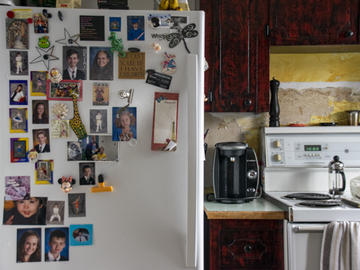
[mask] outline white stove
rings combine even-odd
[[[334,206],[313,207],[301,205],[302,202],[308,202],[309,200],[288,199],[284,196],[293,193],[318,193],[322,195],[329,195],[328,172],[328,164],[336,154],[345,165],[344,171],[346,178],[346,188],[343,196],[351,198],[349,183],[350,179],[360,175],[360,127],[351,126],[332,126],[330,127],[287,127],[265,128],[263,134],[263,158],[265,162],[263,170],[263,179],[264,197],[277,205],[286,211],[287,217],[284,228],[285,242],[285,261],[286,269],[293,270],[319,270],[322,237],[324,225],[333,221],[360,221],[360,208],[356,208],[344,203],[338,196],[335,201],[341,204]]]

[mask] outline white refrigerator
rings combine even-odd
[[[203,88],[204,56],[204,13],[200,11],[181,12],[124,10],[64,9],[46,9],[52,16],[48,21],[49,34],[34,33],[34,24],[29,24],[29,48],[8,49],[6,39],[8,11],[14,9],[10,7],[0,7],[0,33],[2,40],[0,47],[0,81],[2,85],[0,115],[2,132],[0,136],[1,164],[0,197],[5,197],[5,179],[10,176],[30,176],[30,196],[47,197],[49,201],[64,201],[64,225],[0,225],[0,270],[32,269],[36,270],[47,269],[120,269],[133,270],[154,269],[158,270],[203,269],[203,263]],[[91,186],[79,185],[80,172],[79,168],[81,161],[68,161],[67,143],[77,141],[77,137],[71,129],[69,138],[50,138],[51,152],[38,154],[41,160],[53,160],[53,184],[35,184],[35,162],[11,162],[11,138],[28,138],[29,148],[33,147],[33,129],[51,129],[49,124],[33,124],[32,113],[33,100],[46,100],[47,96],[31,96],[30,72],[46,70],[44,63],[49,63],[49,68],[63,69],[63,44],[54,41],[65,39],[64,28],[72,36],[80,33],[80,15],[85,16],[104,16],[104,41],[91,41],[77,40],[80,46],[86,47],[88,59],[87,64],[87,80],[83,80],[83,91],[82,100],[78,102],[79,114],[89,135],[90,133],[90,109],[100,109],[107,111],[107,131],[105,135],[112,136],[112,107],[124,107],[128,100],[120,98],[119,90],[135,89],[130,107],[136,107],[136,141],[118,141],[118,159],[114,161],[95,161],[95,179],[100,173],[104,176],[106,185],[113,185],[114,192],[92,193]],[[145,53],[145,70],[152,69],[161,73],[161,64],[164,52],[176,55],[176,71],[172,76],[170,87],[166,89],[146,83],[146,79],[118,79],[118,55],[114,51],[113,66],[114,79],[105,81],[109,86],[109,105],[93,106],[93,84],[100,81],[90,80],[89,47],[111,47],[109,25],[110,17],[121,17],[121,31],[115,33],[123,40],[125,50],[134,46]],[[154,102],[154,92],[179,93],[176,152],[151,151]],[[69,254],[68,261],[44,262],[46,248],[45,229],[55,227],[68,227],[75,224],[93,224],[93,244],[84,246],[68,246]],[[178,16],[185,17],[187,21],[179,24],[180,29],[193,22],[196,26],[197,37],[186,38],[173,48],[169,48],[169,40],[158,38],[162,34],[175,33],[179,30],[163,27],[153,28],[148,21],[149,14]],[[17,263],[18,229],[41,228],[41,262]],[[72,176],[77,181],[70,193],[85,193],[86,213],[83,217],[69,217],[68,195],[62,191],[57,181],[63,176]],[[27,108],[28,127],[25,133],[10,133],[9,108]],[[144,16],[145,41],[127,41],[127,16]],[[27,80],[27,105],[10,105],[9,80]],[[11,71],[10,51],[26,51],[28,55],[28,74],[17,74]],[[53,54],[58,60],[30,63],[40,55],[37,49],[39,37],[48,36],[54,49]],[[71,101],[49,100],[49,121],[54,119],[51,110],[55,104],[64,103],[70,108],[66,120],[73,117],[73,105]],[[32,14],[43,12],[43,8],[32,8]],[[156,53],[153,45],[155,41],[162,49]],[[2,198],[0,205],[2,218],[5,205]],[[58,11],[62,12],[63,22],[58,15]],[[160,34],[155,39],[152,34]],[[190,52],[186,51],[185,44]]]

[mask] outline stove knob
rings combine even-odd
[[[281,161],[282,160],[282,156],[279,154],[275,154],[273,157],[275,161]]]
[[[281,144],[280,140],[276,140],[273,142],[274,148],[281,148]]]
[[[248,170],[247,177],[247,178],[252,180],[257,178],[258,173],[254,170],[250,170],[249,172]]]

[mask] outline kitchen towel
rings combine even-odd
[[[320,266],[320,270],[360,270],[360,222],[339,221],[337,222],[332,222],[325,226],[323,235],[322,244]]]

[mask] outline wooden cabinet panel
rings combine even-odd
[[[212,220],[206,220],[205,236],[206,242],[210,247],[204,249],[207,253],[205,258],[209,261],[205,262],[206,269],[215,270],[227,269],[262,270],[279,270],[284,269],[283,236],[283,224],[282,220]]]
[[[342,44],[353,44],[358,42],[358,32],[359,23],[358,19],[359,11],[359,0],[294,0],[290,1],[286,0],[270,0],[270,19],[271,45],[319,45]]]
[[[205,106],[206,111],[221,112],[259,112],[268,111],[269,95],[269,61],[269,43],[264,31],[265,26],[268,22],[268,0],[256,0],[252,1],[248,0],[237,1],[223,0],[200,0],[200,8],[206,12],[206,23],[205,52],[206,58],[209,64],[209,69],[205,74],[205,95],[209,97],[209,101]]]

